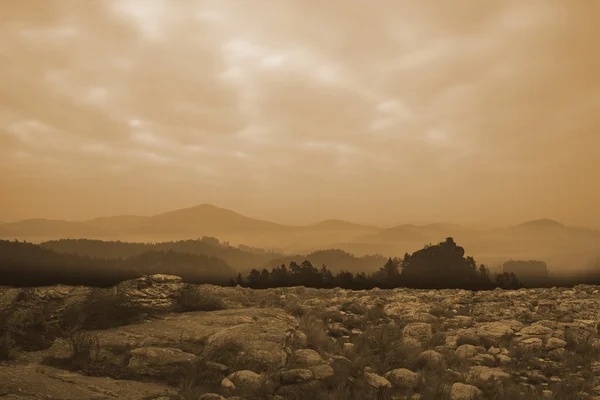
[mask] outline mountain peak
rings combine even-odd
[[[518,225],[517,224],[517,228],[564,228],[565,225],[558,221],[550,219],[537,219],[535,220],[527,221]]]
[[[334,229],[332,230],[338,229],[342,230],[349,229],[361,229],[372,230],[377,228],[367,225],[359,224],[343,220],[337,219],[327,219],[311,225],[308,227],[327,229]]]

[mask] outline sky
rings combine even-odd
[[[289,224],[306,224],[330,218],[387,226],[403,223],[447,222],[476,225],[507,225],[538,218],[552,218],[570,224],[600,228],[600,25],[600,1],[499,0],[473,1],[264,0],[176,1],[148,0],[22,0],[0,2],[0,222],[39,217],[74,220],[121,214],[149,215],[208,202],[253,217]]]

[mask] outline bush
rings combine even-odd
[[[145,312],[121,306],[118,299],[111,292],[101,289],[96,289],[82,303],[76,304],[66,309],[62,316],[61,323],[61,328],[65,335],[80,329],[87,330],[97,330],[108,329],[131,324],[140,321],[146,314]]]
[[[18,309],[6,320],[6,331],[20,348],[26,351],[34,351],[46,349],[50,347],[55,339],[56,333],[51,330],[48,323],[50,319],[51,312],[50,309],[35,310],[25,309]]]
[[[0,361],[11,360],[15,358],[17,349],[16,343],[12,337],[8,332],[3,332],[5,333],[0,334]]]
[[[70,359],[74,365],[78,366],[81,368],[91,364],[93,361],[97,360],[100,352],[100,344],[97,336],[84,331],[72,333],[68,339],[71,349],[71,354]]]
[[[203,311],[212,311],[221,310],[226,308],[225,304],[221,298],[212,293],[202,291],[198,286],[192,285],[186,285],[182,291],[178,300],[177,309],[180,312]]]
[[[221,389],[220,383],[224,376],[224,372],[214,368],[210,368],[204,361],[200,361],[187,371],[181,378],[179,383],[178,392],[182,400],[195,400],[202,395],[208,393],[218,393]]]
[[[312,315],[303,315],[299,321],[299,329],[307,336],[307,347],[316,351],[322,354],[333,352],[337,347],[335,342],[328,336],[325,324],[322,320]]]
[[[391,323],[382,325],[370,327],[357,339],[356,344],[354,357],[362,359],[366,365],[370,366],[378,373],[384,373],[395,368],[405,368],[414,370],[425,365],[420,358],[421,349],[407,345],[402,342],[402,329],[398,324]]]

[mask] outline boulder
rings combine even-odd
[[[417,385],[418,381],[417,374],[412,371],[402,368],[389,371],[385,374],[385,378],[389,381],[394,388],[405,390],[413,387]]]
[[[374,373],[369,372],[365,372],[364,374],[365,382],[370,386],[377,389],[387,388],[391,388],[391,383],[385,378]]]
[[[321,356],[317,351],[310,349],[301,349],[294,352],[290,361],[297,365],[302,366],[312,366],[324,363],[324,361]]]
[[[281,371],[279,375],[281,383],[285,385],[301,383],[309,381],[314,378],[312,371],[309,369],[303,369],[297,368],[299,369],[293,369]]]
[[[416,322],[408,324],[404,327],[403,332],[403,337],[417,340],[421,343],[425,343],[431,339],[433,335],[431,326],[429,323],[421,322]]]
[[[65,400],[80,400],[84,399],[95,400],[121,399],[126,400],[157,399],[161,397],[175,396],[177,392],[174,388],[154,383],[131,381],[116,380],[108,378],[84,376],[79,374],[41,365],[0,365],[0,394],[8,399],[42,399]]]
[[[131,358],[127,367],[134,373],[140,375],[144,375],[156,377],[164,377],[177,375],[189,368],[198,358],[194,355],[183,351],[179,349],[173,348],[145,347],[135,349],[130,351]]]
[[[311,372],[312,371],[314,378],[318,380],[322,380],[330,378],[334,376],[335,374],[334,370],[331,366],[326,364],[321,364],[323,365],[318,365],[310,367]]]
[[[240,370],[242,371],[237,371],[227,376],[226,379],[230,381],[234,385],[237,390],[239,390],[243,393],[253,393],[259,390],[262,384],[262,379],[260,375],[252,371],[246,370]]]
[[[509,374],[498,368],[492,368],[484,366],[475,366],[470,368],[469,375],[469,379],[475,381],[480,381],[484,382],[495,381],[509,378],[510,376]]]
[[[466,344],[459,346],[455,351],[457,356],[462,359],[469,359],[475,356],[480,353],[483,349],[483,348],[468,344]]]
[[[484,393],[480,389],[475,386],[461,383],[457,382],[452,385],[450,392],[450,400],[475,400],[482,397]]]
[[[147,275],[140,278],[126,281],[119,283],[116,287],[117,297],[121,306],[127,308],[151,311],[172,311],[176,309],[178,300],[184,287],[184,284],[181,277],[170,275],[156,274],[154,275]]]

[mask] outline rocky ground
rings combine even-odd
[[[361,291],[308,289],[301,287],[261,290],[185,284],[175,276],[156,275],[122,283],[111,290],[60,286],[28,289],[0,288],[0,399],[92,399],[179,400],[220,399],[515,399],[600,399],[600,341],[597,326],[600,315],[600,287],[586,286],[510,291],[416,290],[406,289]]]

